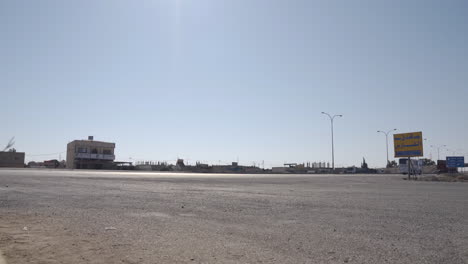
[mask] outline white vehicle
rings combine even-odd
[[[423,165],[422,160],[411,159],[411,174],[414,175],[418,174],[421,175],[422,173],[422,169]],[[405,175],[408,174],[408,159],[406,158],[402,158],[400,159],[399,160],[399,167],[400,173],[405,174]]]

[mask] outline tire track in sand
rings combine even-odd
[[[7,264],[6,260],[4,258],[1,249],[0,251],[0,264]]]

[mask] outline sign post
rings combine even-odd
[[[408,157],[407,165],[408,167],[408,180],[412,179],[411,178],[412,166],[411,161],[411,157]],[[415,172],[415,176],[416,178],[416,174]]]
[[[450,157],[446,157],[446,164],[447,168],[461,168],[465,167],[465,163],[464,156],[448,156]]]
[[[394,140],[395,158],[399,158],[406,157],[408,158],[407,162],[408,170],[408,179],[411,179],[412,170],[412,166],[411,157],[419,157],[423,156],[423,139],[422,132],[411,132],[413,133],[408,133],[394,134]]]

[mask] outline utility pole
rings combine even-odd
[[[393,129],[386,132],[378,130],[380,131],[377,131],[377,133],[381,133],[385,134],[386,138],[386,146],[387,162],[387,168],[390,162],[389,161],[389,157],[388,142],[388,137],[389,133],[397,130],[398,129]]]
[[[447,146],[445,145],[443,145],[437,146],[432,145],[430,146],[437,149],[438,159],[439,161],[440,159],[440,148],[445,147]]]
[[[430,151],[429,155],[429,159],[432,160],[432,151]],[[424,144],[425,146],[428,141],[428,139],[426,138],[424,138],[424,142],[425,142]]]
[[[332,152],[332,169],[333,173],[335,171],[334,160],[334,133],[333,126],[335,117],[341,117],[344,115],[336,115],[332,116],[329,114],[325,112],[322,112],[322,114],[327,115],[330,119],[331,124],[331,128]]]

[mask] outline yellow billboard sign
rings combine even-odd
[[[401,157],[416,157],[423,156],[423,141],[422,132],[414,132],[410,133],[394,134],[394,142],[395,156],[396,158]]]

